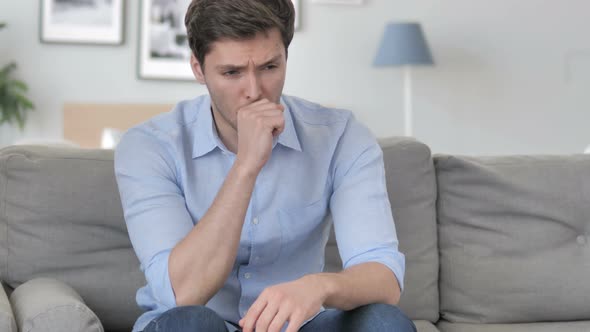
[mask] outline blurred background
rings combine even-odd
[[[555,1],[549,0],[366,0],[356,4],[329,4],[314,0],[298,0],[299,26],[289,51],[288,70],[284,93],[299,96],[325,105],[349,109],[379,137],[404,135],[403,70],[397,67],[378,67],[372,66],[385,28],[389,22],[420,22],[434,60],[434,66],[412,68],[413,136],[430,146],[434,153],[485,155],[532,153],[537,154],[582,153],[590,143],[590,37],[590,0]],[[66,103],[145,104],[172,104],[208,92],[193,80],[144,79],[138,75],[141,10],[140,0],[124,0],[123,25],[123,43],[111,46],[40,42],[40,1],[0,1],[0,21],[7,24],[0,32],[0,67],[14,60],[19,65],[14,76],[28,85],[27,97],[35,104],[35,110],[29,114],[24,130],[11,133],[12,141],[34,139],[51,141],[63,139],[63,110]],[[178,29],[176,17],[184,15],[175,11],[184,1],[168,9],[166,1],[151,1],[163,11],[157,18],[171,29]],[[173,46],[168,51],[151,55],[181,59],[187,55]],[[185,42],[180,34],[176,34],[177,46]],[[112,6],[111,1],[100,1],[102,6]],[[166,50],[165,44],[156,50]]]

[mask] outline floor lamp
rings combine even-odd
[[[404,77],[404,134],[407,136],[413,136],[412,86],[411,75],[411,67],[418,65],[434,65],[431,53],[419,23],[409,23],[389,23],[386,27],[381,43],[374,62],[374,66],[398,66],[403,67]]]

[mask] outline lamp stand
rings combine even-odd
[[[412,127],[413,123],[412,114],[412,89],[411,70],[411,66],[407,65],[403,67],[404,75],[404,130],[405,136],[413,136]]]

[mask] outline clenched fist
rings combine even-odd
[[[238,110],[237,115],[238,148],[236,160],[236,163],[250,172],[258,174],[270,157],[274,138],[283,132],[285,123],[283,113],[284,109],[283,105],[272,102],[267,99],[261,99]]]

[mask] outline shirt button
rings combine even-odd
[[[583,235],[579,235],[576,240],[578,244],[583,245],[586,243],[586,237]]]
[[[258,225],[259,221],[257,217],[256,217],[254,218],[253,218],[252,222],[254,225]]]
[[[251,273],[245,273],[244,276],[246,279],[250,279],[251,277]]]

